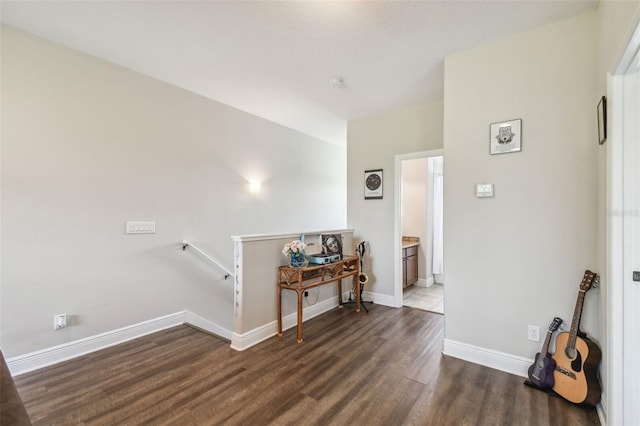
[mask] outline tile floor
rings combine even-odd
[[[408,288],[403,292],[403,305],[437,313],[444,314],[443,297],[443,285],[436,283],[429,287],[416,287],[415,285]]]

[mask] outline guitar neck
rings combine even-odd
[[[576,344],[577,336],[583,308],[584,299],[586,291],[581,289],[577,299],[571,326],[570,334],[567,346],[569,348],[575,348]]]
[[[549,330],[547,333],[541,352],[542,356],[546,356],[545,357],[548,355],[548,350],[553,332]]]

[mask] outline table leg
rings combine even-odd
[[[303,339],[302,338],[302,321],[303,299],[303,290],[297,290],[298,298],[297,324],[297,343],[301,343]]]
[[[339,304],[338,308],[343,308],[342,291],[342,280],[337,280],[338,301]]]
[[[282,292],[282,288],[278,283],[278,287],[277,308],[277,321],[278,331],[277,335],[278,337],[282,337],[283,333],[282,328],[282,303],[281,298]]]

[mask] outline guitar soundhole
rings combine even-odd
[[[571,363],[572,370],[578,373],[581,371],[582,365],[581,355],[579,351],[576,350],[576,357]]]

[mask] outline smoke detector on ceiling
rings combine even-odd
[[[328,81],[329,86],[333,88],[342,88],[345,86],[344,81],[341,77],[330,77]]]

